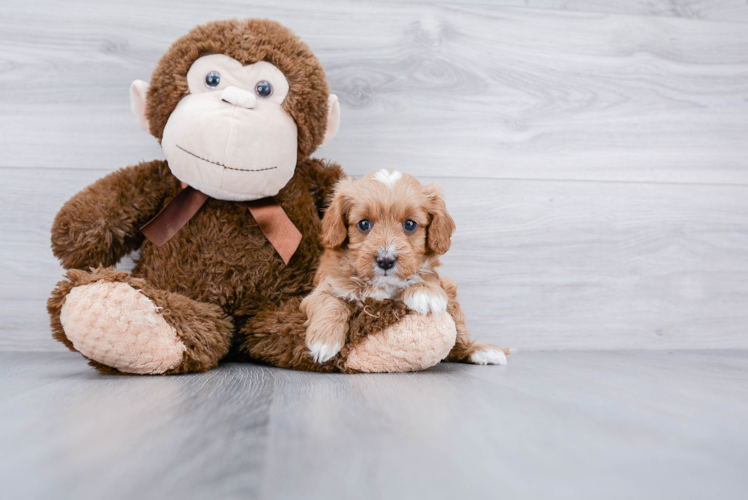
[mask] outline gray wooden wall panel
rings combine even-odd
[[[743,0],[502,0],[498,2],[493,0],[452,0],[452,3],[477,3],[491,5],[499,4],[508,6],[590,12],[611,13],[627,15],[656,16],[734,22],[748,22],[748,4]]]
[[[450,252],[445,256],[443,272],[453,277],[460,286],[460,298],[475,335],[508,346],[529,349],[747,348],[748,294],[748,187],[733,186],[541,181],[422,177],[423,182],[439,182],[458,227]],[[44,311],[45,299],[62,272],[50,252],[48,229],[56,210],[70,194],[104,174],[105,170],[41,170],[44,180],[32,196],[32,187],[41,173],[36,169],[5,169],[3,178],[6,188],[0,207],[2,249],[0,271],[0,349],[53,348]]]
[[[748,347],[746,300],[748,288],[748,30],[738,22],[748,20],[748,4],[732,1],[528,2],[529,9],[514,8],[517,2],[384,3],[371,1],[310,3],[291,0],[269,4],[241,2],[58,2],[46,1],[0,3],[0,180],[0,349],[59,349],[49,337],[44,301],[62,272],[49,251],[49,226],[58,207],[79,189],[113,169],[162,155],[156,142],[137,127],[129,112],[128,85],[135,78],[147,79],[162,51],[193,25],[212,19],[249,16],[276,18],[296,31],[310,44],[325,65],[333,89],[341,98],[343,125],[337,139],[317,155],[338,161],[354,176],[380,167],[398,168],[443,185],[459,229],[445,261],[445,272],[456,278],[471,327],[480,337],[524,349],[547,349]]]
[[[198,22],[244,13],[278,18],[304,36],[325,64],[333,91],[340,94],[344,118],[340,135],[322,154],[340,161],[351,172],[361,174],[382,166],[399,166],[415,174],[509,178],[748,183],[748,171],[741,166],[748,153],[748,99],[748,34],[743,24],[455,4],[381,4],[371,2],[315,5],[285,2],[285,7],[240,9],[229,2],[207,10],[204,2],[129,4],[95,2],[76,9],[53,4],[37,9],[23,4],[0,17],[0,53],[6,69],[0,77],[3,93],[0,120],[1,166],[63,168],[115,168],[159,155],[156,143],[137,127],[129,114],[128,87],[132,79],[148,78],[159,56],[173,40]]]

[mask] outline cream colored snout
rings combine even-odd
[[[248,109],[253,109],[257,99],[254,93],[234,86],[228,86],[221,92],[221,100],[230,104]]]

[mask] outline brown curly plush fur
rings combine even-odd
[[[245,204],[212,199],[165,245],[157,247],[140,235],[138,228],[162,209],[179,191],[179,182],[169,171],[165,161],[155,161],[119,170],[101,179],[69,200],[56,216],[52,230],[53,251],[66,269],[110,267],[131,251],[140,248],[141,254],[131,275],[148,284],[149,294],[143,286],[135,286],[158,304],[156,291],[173,293],[195,302],[189,307],[213,305],[240,322],[262,310],[311,291],[313,278],[322,248],[318,237],[324,201],[342,172],[338,165],[317,160],[306,160],[299,165],[292,179],[275,198],[303,235],[301,244],[287,266],[262,233]],[[58,317],[66,294],[75,286],[97,281],[80,270],[67,276],[53,293],[48,305],[55,337],[72,349],[72,345],[65,337]],[[215,366],[225,354],[222,342],[217,342],[214,355],[184,360],[189,366],[181,366],[173,372],[203,371]],[[120,275],[108,274],[98,279],[117,281]],[[134,179],[142,189],[132,189]]]
[[[402,301],[393,300],[377,301],[370,299],[359,305],[354,303],[348,303],[351,314],[346,342],[340,352],[326,364],[320,364],[314,361],[305,343],[307,317],[300,309],[301,298],[296,298],[285,303],[279,308],[262,312],[253,317],[247,324],[244,337],[246,340],[241,349],[251,357],[279,367],[309,371],[359,373],[346,365],[348,354],[369,335],[379,333],[394,325],[410,313]]]
[[[275,198],[304,237],[289,264],[285,265],[250,214],[246,204],[210,199],[169,242],[158,248],[143,237],[139,228],[152,218],[182,189],[165,161],[150,161],[115,171],[76,194],[58,213],[52,226],[52,250],[69,271],[48,300],[53,336],[74,350],[60,322],[60,311],[71,288],[98,281],[125,281],[152,300],[188,349],[181,364],[167,374],[202,371],[212,368],[227,354],[230,345],[244,342],[236,333],[250,334],[249,320],[260,311],[276,308],[288,300],[309,293],[322,248],[319,237],[325,202],[343,172],[338,164],[307,158],[322,141],[326,130],[328,89],[323,69],[306,44],[280,24],[268,20],[218,21],[196,28],[173,44],[161,59],[153,75],[147,97],[146,111],[153,135],[160,140],[166,120],[187,91],[186,75],[191,64],[202,55],[224,53],[247,65],[264,59],[278,67],[287,77],[291,89],[283,105],[298,125],[298,161],[294,176]],[[141,254],[131,276],[111,269],[122,257],[140,248]],[[117,372],[94,361],[92,365],[103,372]]]

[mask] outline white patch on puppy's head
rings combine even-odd
[[[402,177],[402,172],[395,170],[379,169],[375,174],[373,178],[376,180],[381,182],[386,185],[391,189],[392,189],[397,181]]]

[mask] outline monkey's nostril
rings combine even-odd
[[[397,260],[397,257],[391,258],[393,257],[377,257],[376,260],[377,266],[385,271],[391,269],[395,264]]]

